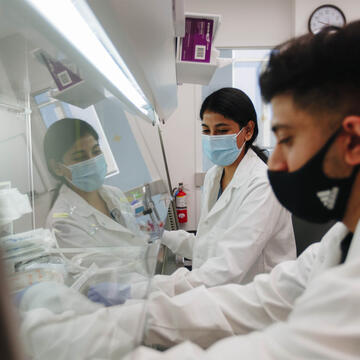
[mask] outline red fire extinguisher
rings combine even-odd
[[[186,196],[187,196],[183,188],[183,183],[179,183],[179,184],[178,188],[175,188],[174,197],[175,195],[176,207],[177,215],[179,223],[185,223],[188,221],[187,210]]]

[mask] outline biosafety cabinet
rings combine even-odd
[[[144,308],[154,272],[161,272],[160,239],[164,227],[176,228],[171,202],[171,184],[166,168],[166,159],[161,139],[160,122],[166,120],[177,106],[177,87],[175,57],[176,19],[182,18],[181,7],[168,0],[133,0],[123,1],[101,0],[2,0],[0,4],[0,106],[1,121],[0,142],[0,206],[1,256],[12,301],[1,305],[2,314],[12,315],[6,309],[15,307],[20,314],[19,328],[13,332],[13,339],[21,343],[21,356],[30,359],[51,359],[90,358],[119,359],[141,342],[146,322]],[[103,176],[106,190],[102,195],[104,211],[90,205],[86,193],[97,191],[92,187],[74,191],[93,174],[94,166]],[[44,149],[45,136],[51,127],[66,118],[72,125],[56,133]],[[81,126],[74,119],[84,120],[97,135]],[[125,302],[135,305],[124,312],[121,304]],[[3,316],[4,322],[12,322]]]

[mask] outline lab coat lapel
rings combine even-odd
[[[345,237],[347,235],[348,231],[347,227],[341,222],[337,222],[323,237],[320,244],[320,249],[317,255],[316,261],[313,266],[311,273],[310,278],[313,278],[319,275],[328,269],[332,268],[339,265],[341,257],[341,250],[340,246],[341,242]]]
[[[215,215],[216,214],[226,207],[229,202],[231,198],[232,190],[233,192],[233,187],[231,183],[230,183],[225,190],[218,200],[217,200],[212,208],[209,212],[207,216],[207,218],[208,218]]]
[[[115,231],[126,232],[130,234],[132,234],[132,232],[128,229],[114,220],[101,213],[95,209],[94,208],[93,215],[95,216],[96,220],[100,225],[108,230]]]
[[[93,207],[86,202],[85,200],[72,190],[64,185],[61,189],[62,193],[66,194],[67,199],[74,204],[74,210],[79,214],[84,217],[90,218],[91,216],[95,217],[97,223],[108,230],[114,231],[127,232],[131,234],[133,233],[125,227],[103,214]]]
[[[253,157],[257,156],[250,148],[238,166],[231,181],[228,185],[223,193],[210,210],[206,218],[208,218],[216,214],[222,210],[230,203],[233,192],[235,189],[241,187],[244,183],[244,179],[251,171],[254,164]],[[221,175],[218,179],[219,184]],[[219,188],[217,186],[217,191]]]
[[[349,262],[353,260],[355,260],[359,261],[360,253],[360,220],[359,220],[356,228],[354,234],[345,262]]]
[[[60,194],[64,196],[68,203],[71,204],[69,211],[71,212],[75,212],[81,216],[85,217],[89,217],[92,213],[91,207],[89,205],[82,197],[75,192],[69,187],[64,184],[64,185],[61,186],[60,190]]]
[[[222,177],[223,167],[217,166],[216,167],[216,168],[209,171],[214,171],[214,173],[210,180],[203,191],[208,193],[203,195],[206,200],[206,202],[204,202],[204,207],[202,212],[204,217],[206,217],[212,209],[216,203],[219,190],[221,175]]]

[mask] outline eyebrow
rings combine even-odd
[[[272,126],[271,130],[275,133],[280,130],[285,129],[291,129],[292,127],[292,126],[285,124],[277,124]]]
[[[229,124],[223,123],[218,123],[220,124],[216,124],[215,127],[230,126]],[[208,128],[209,126],[203,123],[202,122],[201,126],[206,127]]]
[[[71,154],[72,156],[80,154],[82,155],[83,154],[87,152],[84,150],[77,150],[79,151],[75,151]],[[92,148],[93,151],[96,147],[99,147],[99,143],[95,144]]]

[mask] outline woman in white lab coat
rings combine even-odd
[[[55,229],[55,233],[60,247],[65,248],[88,248],[106,246],[133,246],[144,245],[148,242],[141,232],[132,213],[131,208],[124,194],[119,188],[103,185],[107,169],[106,161],[99,145],[97,132],[86,122],[80,119],[66,118],[53,123],[47,131],[44,141],[44,151],[49,171],[59,180],[60,184],[47,219],[47,227]]]
[[[201,213],[196,236],[182,230],[165,232],[161,241],[175,253],[192,259],[192,272],[182,267],[170,276],[156,276],[153,282],[153,288],[159,288],[172,296],[201,285],[209,287],[229,283],[248,284],[257,274],[269,272],[277,263],[296,258],[296,249],[290,213],[281,206],[275,197],[269,184],[266,172],[265,155],[253,144],[258,134],[258,128],[255,109],[249,97],[239,89],[231,88],[223,88],[209,95],[204,101],[200,111],[203,133],[202,137],[203,151],[215,165],[207,172],[204,183]]]
[[[196,237],[183,231],[166,232],[162,240],[176,252],[193,259],[193,270],[179,269],[171,276],[157,275],[152,280],[153,290],[160,288],[164,291],[153,294],[149,302],[146,337],[146,343],[168,345],[189,339],[203,346],[208,346],[220,338],[236,333],[232,326],[234,318],[246,330],[261,327],[278,317],[283,318],[301,292],[308,277],[318,244],[314,245],[296,262],[287,262],[277,267],[277,271],[257,277],[256,282],[243,288],[243,293],[237,294],[230,283],[248,283],[258,273],[270,272],[273,267],[284,260],[295,258],[295,246],[290,215],[276,200],[269,185],[266,172],[267,166],[257,154],[258,150],[251,145],[257,134],[256,114],[251,101],[242,91],[235,89],[221,89],[205,99],[200,112],[204,135],[204,151],[215,162],[223,163],[212,167],[206,175],[204,186],[204,197],[200,220]],[[29,289],[25,294],[20,307],[26,314],[26,319],[23,323],[23,331],[30,348],[47,355],[61,352],[73,334],[80,334],[90,346],[79,349],[81,353],[94,358],[95,353],[109,359],[118,358],[120,353],[128,349],[126,342],[133,341],[135,325],[139,326],[143,312],[143,303],[131,302],[125,308],[114,307],[105,309],[87,301],[68,289],[50,284],[41,284]],[[52,301],[39,299],[47,305],[37,303],[39,293],[51,298],[54,293],[70,302],[60,301],[62,309],[50,307]],[[217,155],[218,147],[217,143],[208,146],[207,142],[212,138],[230,138],[237,146],[227,147],[227,140],[221,143],[221,151]],[[74,307],[78,303],[82,315],[72,317],[64,321],[60,313]],[[51,326],[56,332],[57,346],[41,337]],[[222,293],[216,287],[207,291],[202,285],[209,287],[228,283],[230,287]],[[49,306],[40,321],[39,314],[28,310]],[[200,288],[170,300],[168,296],[180,293],[195,287]],[[234,160],[228,159],[223,152],[227,148],[232,149]],[[131,284],[131,297],[137,297],[137,284]],[[237,316],[238,307],[243,306],[244,310]],[[112,283],[112,292],[116,294],[116,284]],[[259,316],[245,316],[259,311]],[[87,326],[95,322],[101,326]],[[105,328],[107,336],[102,338]],[[217,310],[209,313],[208,308]],[[267,311],[264,316],[263,306]],[[296,280],[299,274],[301,281]],[[81,332],[85,328],[90,330]]]

